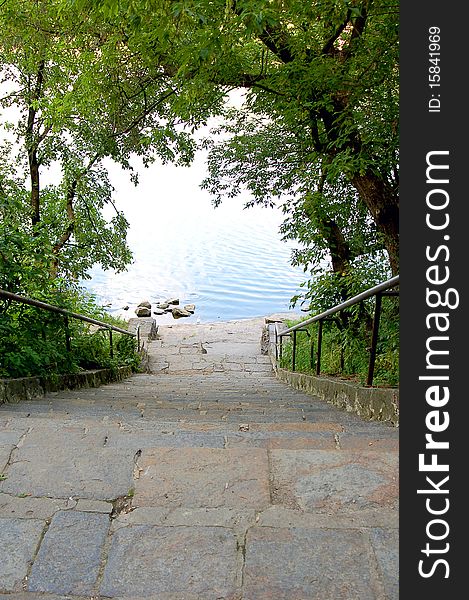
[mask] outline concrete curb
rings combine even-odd
[[[399,426],[399,393],[398,389],[374,388],[367,388],[342,381],[338,381],[324,377],[318,377],[301,373],[292,372],[278,367],[276,374],[278,379],[290,385],[294,388],[314,395],[344,410],[355,413],[364,419],[388,422],[394,426]]]
[[[72,374],[59,375],[52,377],[28,377],[13,379],[0,379],[0,404],[13,403],[17,403],[23,400],[30,400],[34,398],[43,397],[46,393],[68,389],[97,387],[103,384],[121,380],[130,376],[132,372],[130,367],[120,367],[115,371],[108,369],[93,370]]]
[[[354,412],[365,420],[372,420],[386,422],[396,427],[399,425],[399,390],[395,388],[387,388],[365,387],[345,381],[336,380],[322,376],[317,376],[290,371],[279,367],[275,355],[275,345],[271,339],[267,346],[272,365],[277,378],[294,388],[316,396],[323,400],[349,412]]]

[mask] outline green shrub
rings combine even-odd
[[[368,301],[367,311],[355,309],[346,316],[323,322],[323,335],[321,349],[321,374],[338,376],[354,380],[364,385],[367,378],[370,354],[371,338],[371,317],[373,305]],[[395,297],[383,298],[373,384],[379,386],[397,386],[399,382],[399,320],[398,301]],[[295,371],[307,373],[316,373],[316,363],[318,323],[308,326],[309,337],[305,332],[297,332]],[[292,343],[286,339],[283,344],[281,367],[292,369]],[[311,366],[311,341],[313,345],[313,366]],[[301,321],[287,323],[291,326]]]
[[[137,351],[135,338],[113,331],[114,355],[111,359],[109,336],[108,330],[98,330],[79,320],[68,318],[68,327],[62,315],[15,302],[0,299],[0,377],[12,377],[35,376],[78,372],[82,370],[102,368],[117,368],[124,365],[129,366],[135,371],[139,369],[140,358]],[[125,322],[110,317],[96,302],[94,297],[78,287],[68,287],[62,282],[52,281],[49,289],[36,299],[124,328]],[[70,352],[67,348],[67,328],[70,341]]]

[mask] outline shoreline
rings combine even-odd
[[[199,326],[217,325],[223,323],[232,323],[265,319],[270,319],[275,318],[281,320],[285,319],[298,320],[302,318],[306,318],[307,314],[295,311],[281,311],[272,313],[246,317],[239,317],[232,319],[219,319],[215,321],[194,321],[194,317],[197,318],[196,313],[190,317],[174,318],[170,312],[164,315],[156,315],[149,317],[142,317],[132,316],[125,320],[128,325],[132,321],[136,322],[141,321],[142,323],[151,318],[155,321],[155,326],[192,325]]]

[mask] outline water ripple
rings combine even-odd
[[[168,204],[168,196],[155,197],[151,169],[147,184],[135,189],[114,173],[114,185],[119,191],[116,201],[130,223],[129,244],[134,254],[134,261],[127,272],[118,274],[95,268],[90,272],[92,279],[83,285],[95,293],[103,304],[111,304],[111,312],[126,317],[131,316],[134,307],[145,298],[155,303],[176,294],[182,303],[196,303],[196,314],[183,322],[198,318],[203,322],[253,317],[288,310],[291,297],[299,291],[299,286],[306,276],[301,269],[293,268],[289,262],[292,246],[281,241],[278,228],[282,218],[280,211],[258,208],[243,210],[240,202],[227,201],[215,210],[211,205],[208,196],[195,186],[191,179],[169,178],[169,189],[175,190],[175,185],[189,185],[190,193],[179,187],[173,195],[177,200]],[[123,311],[123,306],[129,306],[132,310]],[[163,180],[158,170],[158,181]],[[161,321],[168,317],[156,317]],[[171,166],[170,174],[176,169]],[[199,173],[197,183],[202,179]]]

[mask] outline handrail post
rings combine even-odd
[[[312,335],[311,334],[310,351],[310,369],[313,370],[314,366],[314,339]]]
[[[110,357],[112,360],[114,356],[113,347],[113,335],[112,330],[113,329],[109,328],[109,332],[110,350]]]
[[[376,356],[377,343],[378,339],[379,328],[381,309],[381,304],[382,296],[381,292],[376,294],[375,311],[373,325],[370,353],[369,366],[367,380],[367,385],[372,386]]]
[[[137,351],[140,352],[140,325],[137,325],[136,334],[137,332]]]
[[[297,330],[294,330],[293,333],[293,339],[292,358],[292,371],[295,371],[296,353],[296,344]]]
[[[323,324],[323,320],[321,319],[319,320],[318,335],[318,343],[317,356],[316,371],[316,375],[320,375],[321,356],[322,336]]]
[[[64,316],[64,320],[65,338],[66,348],[67,352],[71,352],[71,343],[69,325],[69,320],[67,316]]]

